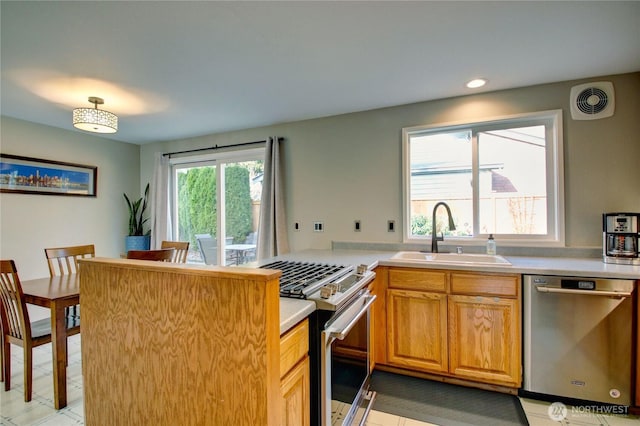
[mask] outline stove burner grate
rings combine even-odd
[[[340,275],[341,272],[350,270],[342,265],[333,265],[307,262],[285,261],[277,261],[259,267],[261,268],[282,270],[282,274],[280,281],[280,296],[283,297],[306,299],[310,289],[314,288],[315,285],[336,275]]]

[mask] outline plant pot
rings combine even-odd
[[[125,252],[128,252],[130,250],[150,250],[150,235],[146,235],[144,236],[125,236]]]

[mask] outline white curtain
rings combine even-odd
[[[258,260],[268,258],[289,252],[285,212],[284,191],[281,167],[280,146],[279,137],[272,137],[267,139],[265,153],[263,184],[261,200],[258,236],[257,256]]]
[[[150,218],[151,226],[151,248],[159,249],[163,240],[170,240],[172,235],[171,228],[170,208],[169,201],[170,173],[169,156],[164,156],[161,152],[155,152],[153,176],[150,188],[150,208],[151,214]]]

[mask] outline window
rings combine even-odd
[[[226,265],[238,265],[255,260],[263,171],[264,149],[250,150],[214,154],[202,156],[172,159],[172,221],[173,239],[191,242],[187,262]]]
[[[438,126],[422,126],[403,129],[403,150],[405,242],[417,242],[430,239],[432,234],[433,208],[440,200],[446,202],[451,209],[456,229],[449,231],[445,208],[437,211],[435,226],[438,232],[459,243],[466,241],[485,240],[490,233],[498,236],[502,242],[524,245],[564,245],[563,183],[561,111],[548,111],[508,117],[479,122]]]

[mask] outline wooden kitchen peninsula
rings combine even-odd
[[[182,424],[217,425],[280,425],[283,418],[281,391],[279,309],[279,271],[220,267],[212,267],[121,259],[94,258],[81,261],[82,345],[85,423],[89,425],[101,425],[108,418],[110,424],[139,424],[174,425],[178,418]]]

